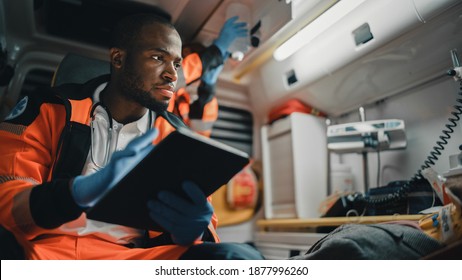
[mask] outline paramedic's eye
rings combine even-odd
[[[174,66],[176,70],[179,70],[181,67],[181,63],[174,63]]]
[[[163,57],[160,55],[153,55],[152,58],[157,61],[162,62],[163,61]]]

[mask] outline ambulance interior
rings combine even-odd
[[[344,195],[358,193],[382,198],[394,194],[423,169],[430,167],[438,175],[462,173],[462,130],[460,124],[462,109],[461,85],[462,39],[462,1],[457,0],[131,0],[0,0],[0,42],[1,46],[0,83],[1,119],[7,115],[22,95],[29,93],[37,86],[49,84],[58,65],[66,54],[71,53],[92,59],[108,61],[105,43],[111,24],[122,15],[137,12],[155,12],[169,16],[182,37],[183,44],[198,42],[207,46],[216,38],[232,7],[248,22],[251,34],[243,57],[230,57],[216,83],[220,112],[211,137],[242,150],[251,156],[255,184],[230,183],[214,194],[219,222],[218,232],[222,241],[251,242],[269,259],[282,259],[302,253],[334,227],[346,222],[381,222],[401,218],[418,219],[420,210],[436,205],[439,193],[411,189],[404,194],[422,197],[426,205],[395,205],[368,213],[348,206],[335,210],[333,206]]]

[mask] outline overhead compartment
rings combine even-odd
[[[452,5],[458,2],[460,3],[460,0],[436,0],[438,1],[432,0],[413,0],[416,12],[419,18],[422,22],[425,22],[429,20],[434,16],[442,12]]]
[[[420,60],[427,59],[421,55],[423,51],[432,53],[427,46],[415,45],[422,43],[429,44],[424,40],[437,39],[443,35],[448,36],[451,42],[447,47],[459,45],[461,35],[453,34],[454,30],[447,30],[446,34],[426,34],[425,32],[440,32],[437,27],[431,26],[423,33],[418,31],[437,15],[458,3],[457,7],[460,11],[461,1],[455,0],[432,1],[428,0],[376,0],[364,2],[354,10],[336,22],[293,55],[282,61],[270,60],[259,69],[266,97],[270,103],[275,104],[295,96],[312,105],[332,115],[337,115],[345,112],[360,104],[385,96],[395,89],[387,88],[383,89],[373,84],[361,90],[362,85],[357,84],[347,89],[353,90],[347,98],[339,100],[345,83],[358,83],[362,81],[361,77],[368,77],[372,79],[386,80],[386,85],[396,81],[386,79],[388,75],[392,77],[397,70],[392,67],[396,62],[407,71],[417,66],[426,67]],[[406,45],[405,47],[392,43],[410,32],[415,32],[413,40],[401,43]],[[412,79],[417,80],[429,75],[429,70],[425,72],[420,69],[415,69],[412,73],[418,73],[419,77],[413,74]],[[399,77],[397,82],[402,86],[407,82],[406,77]],[[337,74],[351,65],[356,65],[341,76]],[[385,71],[382,77],[374,76],[378,71]],[[353,71],[359,76],[359,80],[349,75]],[[370,64],[375,59],[380,62],[371,68]],[[390,72],[385,69],[377,69],[377,66],[389,68]],[[449,20],[457,21],[459,17],[455,16]],[[446,55],[449,59],[449,48]],[[460,20],[452,24],[460,24]]]

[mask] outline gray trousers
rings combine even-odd
[[[377,259],[387,260],[414,259],[419,259],[444,246],[436,240],[428,236],[418,229],[400,224],[375,224],[371,225],[353,224],[347,224],[338,227],[313,245],[305,255],[295,257],[292,259],[342,260],[349,259],[354,260]]]

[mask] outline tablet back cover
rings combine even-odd
[[[237,173],[250,162],[247,154],[234,148],[184,129],[180,129],[171,133],[162,141],[137,165],[95,205],[86,211],[88,218],[105,222],[123,225],[135,228],[162,231],[161,227],[148,216],[147,201],[156,197],[158,192],[162,190],[167,190],[184,196],[181,184],[184,180],[190,180],[196,183],[204,192],[207,197],[231,179]]]

